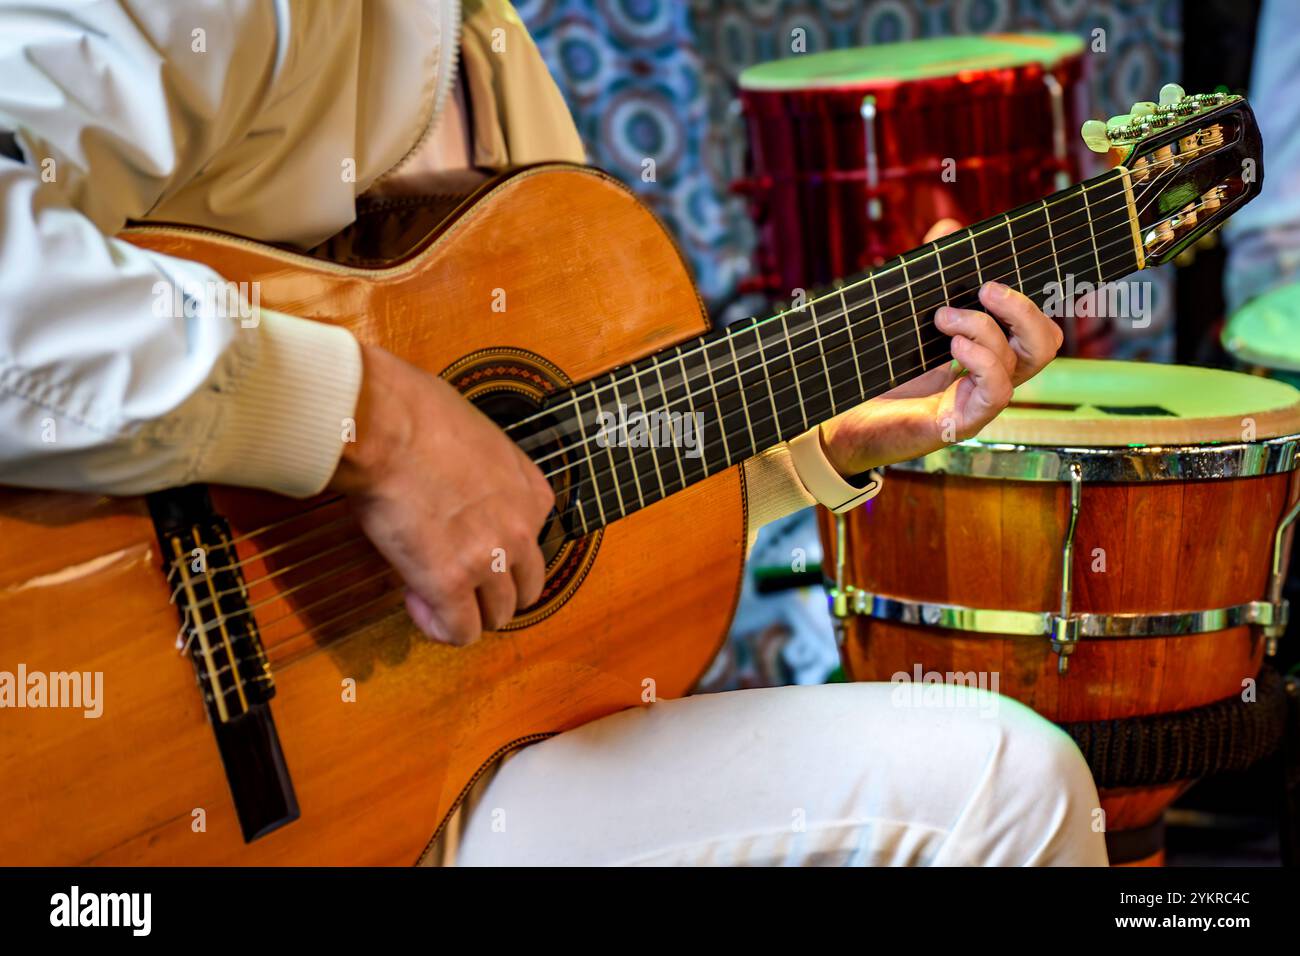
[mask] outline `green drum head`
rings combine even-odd
[[[979,434],[978,441],[1048,446],[1121,447],[1249,441],[1300,433],[1300,391],[1281,381],[1217,369],[1147,363],[1058,358],[1034,378],[1016,389],[1012,405]]]
[[[774,91],[860,86],[864,87],[958,75],[963,72],[1011,68],[1033,64],[1050,68],[1065,58],[1083,52],[1083,39],[1071,34],[992,34],[981,36],[941,37],[800,55],[752,66],[741,72],[738,83],[743,90]]]
[[[1226,351],[1242,364],[1290,373],[1300,372],[1300,283],[1280,287],[1252,300],[1232,315],[1223,329],[1221,340]]]

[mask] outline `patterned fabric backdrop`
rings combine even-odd
[[[737,282],[749,272],[755,237],[743,202],[728,190],[743,170],[743,132],[735,107],[735,80],[748,65],[791,55],[791,30],[803,28],[807,52],[956,33],[1044,30],[1078,33],[1091,46],[1095,29],[1105,30],[1105,51],[1088,53],[1094,113],[1102,117],[1124,112],[1135,100],[1152,99],[1160,86],[1177,78],[1181,41],[1178,0],[712,0],[517,0],[516,7],[535,38],[571,108],[593,161],[630,184],[667,224],[686,251],[706,302],[717,312],[734,296]],[[1120,352],[1152,350],[1151,336],[1168,336],[1168,327],[1158,321],[1142,333],[1145,343],[1119,344]]]
[[[1095,30],[1104,30],[1105,50],[1087,53],[1094,116],[1124,113],[1134,101],[1153,99],[1161,84],[1177,80],[1181,50],[1179,0],[657,0],[515,0],[516,6],[547,61],[575,117],[592,162],[626,181],[667,224],[691,261],[702,294],[716,316],[731,318],[756,312],[754,301],[734,304],[737,282],[748,275],[756,238],[743,201],[728,190],[744,169],[744,134],[736,110],[736,77],[748,65],[791,55],[791,30],[803,28],[807,52],[942,35],[1013,31],[1076,32],[1092,50]],[[709,690],[824,680],[837,659],[822,595],[805,591],[760,598],[747,583],[733,634],[701,688]],[[1173,360],[1172,285],[1167,276],[1152,282],[1153,321],[1142,331],[1117,329],[1116,356]],[[814,556],[820,548],[810,510],[763,530],[750,562],[780,566],[795,546]]]

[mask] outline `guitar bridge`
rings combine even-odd
[[[148,495],[148,502],[164,561],[164,568],[181,623],[180,650],[190,658],[216,740],[245,842],[250,842],[298,818],[300,812],[269,705],[275,688],[227,521],[214,511],[206,487],[197,485]]]

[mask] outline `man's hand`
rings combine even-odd
[[[492,422],[441,379],[414,367],[379,348],[363,346],[363,381],[356,414],[357,441],[348,445],[330,487],[347,494],[364,532],[407,583],[406,610],[423,633],[438,640],[463,645],[507,623],[516,611],[538,599],[544,582],[544,560],[536,539],[554,502],[553,491],[537,466]]]
[[[1054,357],[1063,339],[1062,330],[1027,297],[999,283],[988,282],[979,290],[979,300],[988,312],[940,307],[933,319],[939,330],[951,336],[951,353],[962,369],[950,363],[931,371],[821,425],[821,439],[830,462],[845,476],[858,475],[872,468],[925,455],[950,443],[972,437],[1008,405],[1015,387],[1035,375]],[[930,231],[927,241],[952,230],[947,220]],[[1005,336],[999,322],[1009,331]]]

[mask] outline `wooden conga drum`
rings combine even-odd
[[[1017,391],[1013,405],[978,436],[921,459],[889,468],[881,495],[838,520],[823,512],[822,527],[846,673],[855,680],[938,679],[959,684],[978,679],[1066,727],[1080,745],[1098,783],[1112,863],[1163,862],[1163,810],[1199,776],[1224,769],[1239,769],[1272,750],[1281,734],[1280,686],[1273,671],[1261,668],[1266,648],[1283,630],[1288,609],[1281,593],[1297,499],[1296,462],[1300,446],[1300,391],[1279,381],[1220,370],[1061,358]]]

